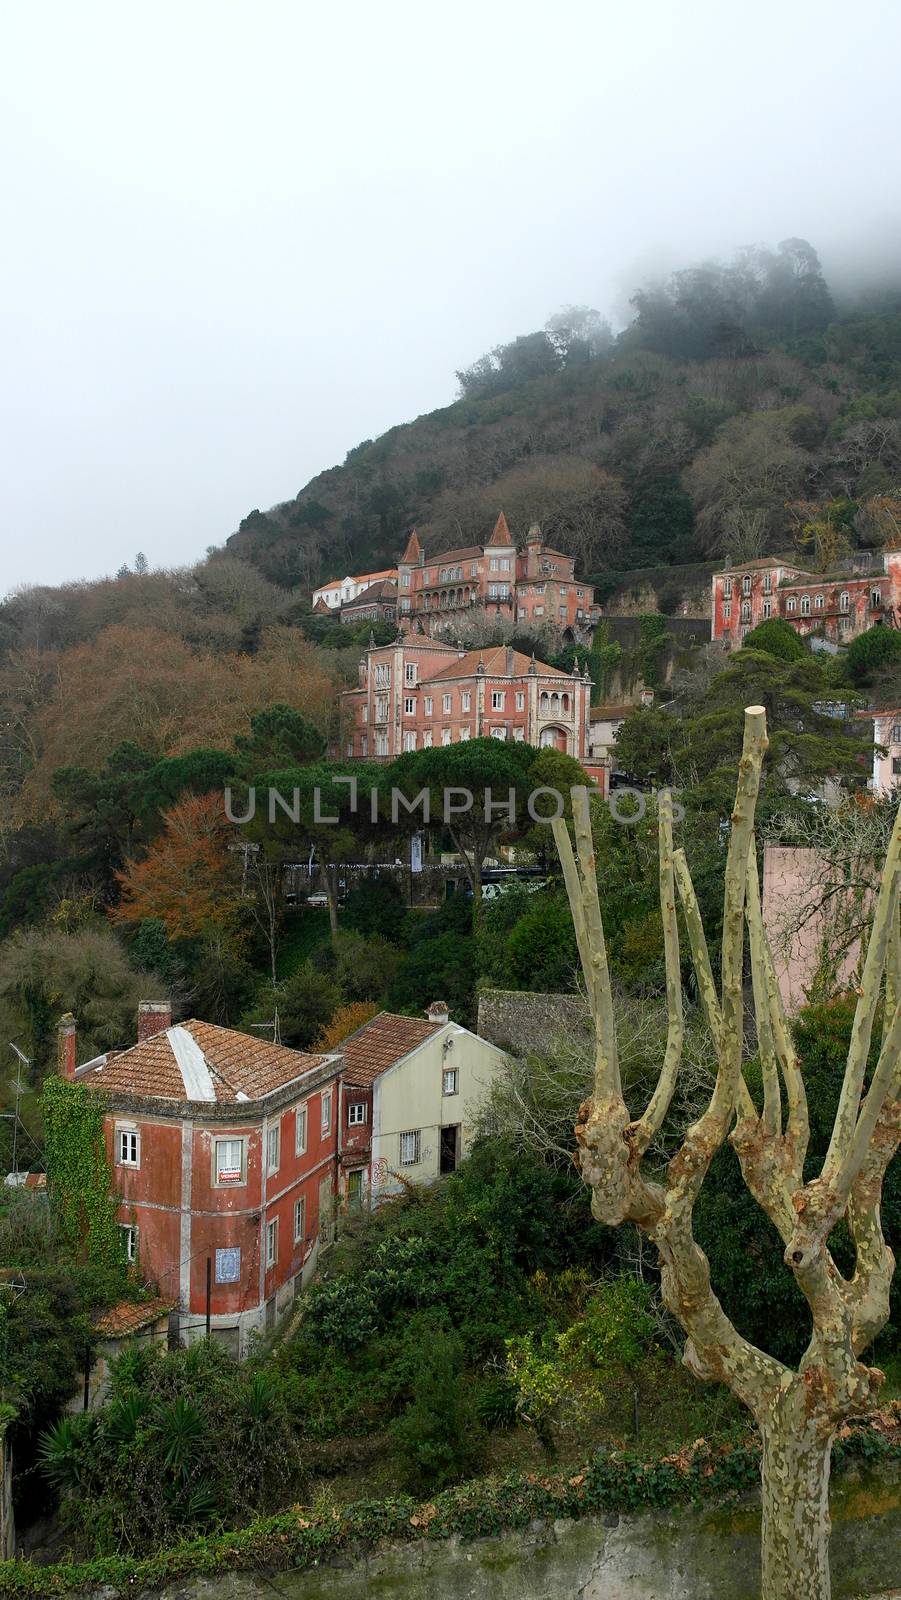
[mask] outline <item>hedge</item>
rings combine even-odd
[[[39,1566],[27,1561],[0,1562],[0,1597],[56,1596],[106,1587],[134,1593],[166,1583],[230,1571],[283,1570],[312,1567],[339,1556],[357,1558],[382,1541],[407,1542],[421,1537],[439,1541],[455,1534],[471,1540],[526,1526],[535,1519],[577,1518],[606,1511],[633,1512],[712,1499],[721,1504],[759,1486],[760,1448],[752,1439],[739,1445],[711,1448],[705,1443],[651,1463],[631,1454],[600,1451],[578,1471],[551,1475],[514,1473],[498,1478],[480,1478],[441,1493],[424,1506],[407,1497],[355,1502],[319,1515],[297,1505],[274,1516],[256,1519],[243,1528],[201,1537],[143,1558],[112,1556],[85,1562]],[[839,1469],[850,1461],[879,1462],[901,1459],[898,1405],[876,1418],[843,1431],[834,1446],[833,1463]]]

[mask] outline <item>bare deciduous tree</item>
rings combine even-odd
[[[592,1191],[592,1214],[608,1226],[631,1220],[657,1246],[661,1264],[661,1296],[688,1336],[683,1360],[701,1379],[726,1383],[751,1412],[762,1436],[762,1593],[766,1600],[829,1600],[828,1491],[832,1438],[844,1418],[872,1409],[884,1376],[858,1359],[886,1322],[894,1260],[882,1233],[879,1207],[884,1174],[901,1138],[901,943],[898,910],[901,810],[892,833],[876,903],[842,1088],[831,1141],[819,1176],[805,1183],[803,1173],[809,1130],[806,1094],[782,1005],[761,914],[753,831],[758,785],[767,742],[764,709],[748,707],[725,873],[721,984],[717,992],[699,910],[684,853],[673,849],[670,796],[659,795],[660,898],[664,932],[668,1031],[661,1073],[644,1114],[632,1120],[623,1097],[587,791],[573,791],[576,850],[563,820],[553,822],[595,1030],[594,1086],[575,1127],[582,1176]],[[693,1237],[692,1210],[712,1160],[728,1136],[736,1152],[746,1184],[783,1239],[786,1264],[807,1299],[812,1323],[811,1340],[796,1372],[744,1338],[726,1315],[712,1287],[708,1261]],[[716,1075],[709,1103],[661,1174],[649,1178],[641,1163],[665,1120],[679,1076],[684,1034],[676,902],[678,889],[698,987],[714,1046]],[[748,931],[764,1103],[758,1108],[742,1076],[744,923]],[[840,1274],[827,1247],[831,1232],[844,1217],[857,1250],[855,1272],[848,1280]],[[866,1065],[884,976],[886,1023],[878,1062],[866,1087]]]

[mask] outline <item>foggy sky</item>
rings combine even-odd
[[[826,270],[876,272],[898,255],[901,198],[897,85],[901,10],[893,0],[732,0],[556,0],[457,0],[453,3],[159,0],[152,4],[8,0],[0,9],[0,164],[4,221],[0,268],[2,594],[19,582],[54,582],[112,571],[143,549],[152,565],[186,564],[226,538],[247,511],[287,498],[361,440],[454,398],[454,371],[497,343],[537,327],[565,302],[589,303],[622,321],[629,293],[641,280],[706,256],[800,233],[819,247]]]

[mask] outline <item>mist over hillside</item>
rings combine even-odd
[[[552,541],[574,554],[585,573],[753,554],[790,543],[815,507],[842,526],[850,545],[885,542],[885,513],[869,504],[901,483],[901,272],[889,251],[864,274],[851,251],[837,259],[836,291],[826,282],[815,248],[803,239],[787,239],[774,248],[745,248],[728,265],[707,261],[631,295],[632,320],[619,334],[591,307],[566,307],[543,327],[490,351],[458,371],[459,399],[349,450],[344,463],[318,474],[289,502],[245,516],[227,549],[282,586],[306,589],[326,578],[391,563],[413,525],[430,553],[481,539],[502,505],[517,536],[538,519]]]

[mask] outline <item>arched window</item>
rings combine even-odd
[[[743,601],[741,607],[741,621],[746,623],[750,621],[751,615],[751,606],[749,601]]]
[[[841,612],[848,612],[850,607],[850,597],[849,592],[843,591],[840,596],[839,605]]]
[[[542,691],[540,698],[540,713],[546,716],[549,712],[549,696],[546,691]]]
[[[802,595],[800,602],[800,612],[802,616],[809,616],[811,608],[810,599],[809,595]]]
[[[787,614],[794,614],[796,610],[796,596],[789,596],[786,603],[786,608]]]

